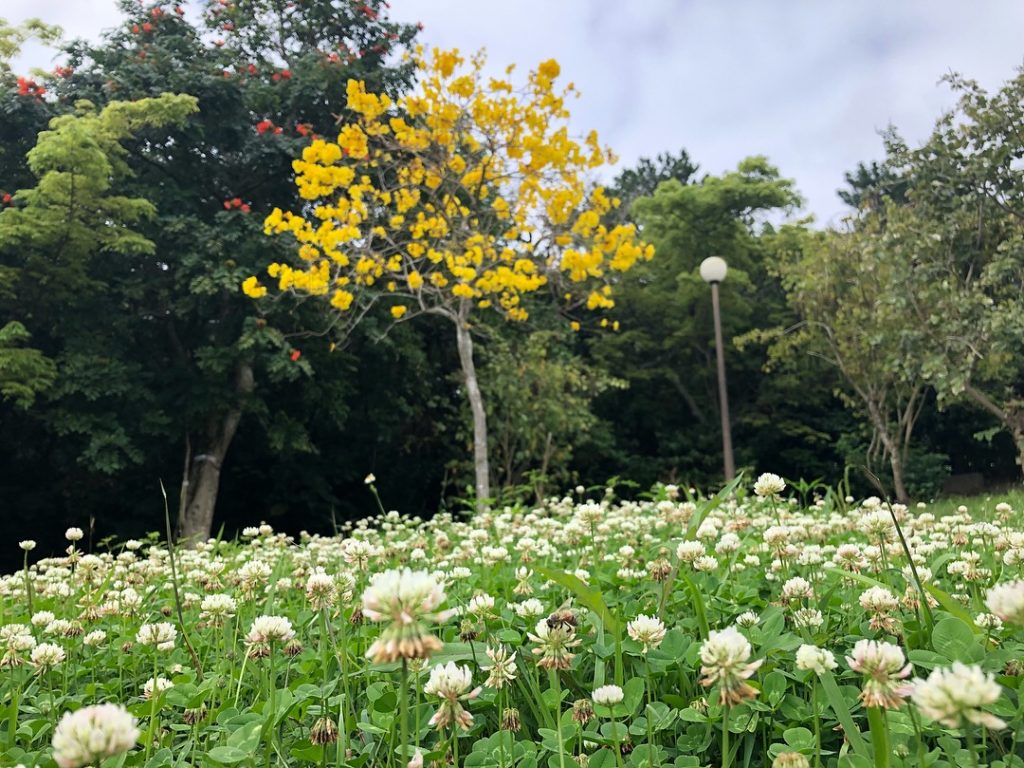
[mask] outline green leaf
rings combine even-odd
[[[944,610],[966,624],[974,634],[982,634],[982,629],[976,625],[968,612],[955,600],[950,595],[931,583],[925,583],[923,587],[937,600]]]
[[[932,646],[935,651],[950,660],[959,661],[969,661],[969,650],[977,644],[970,626],[959,618],[953,617],[948,617],[941,620],[936,624],[931,637]]]
[[[619,622],[607,607],[601,591],[584,583],[575,575],[549,568],[537,567],[536,572],[541,576],[569,590],[581,604],[600,616],[605,628],[614,635],[618,636],[621,630]]]
[[[847,739],[856,755],[870,761],[871,755],[861,733],[854,722],[849,708],[831,672],[827,672],[819,677],[822,688],[826,696],[826,700],[842,726]]]
[[[250,757],[251,752],[232,746],[218,746],[211,749],[207,752],[207,756],[212,760],[218,763],[229,765],[241,762]]]

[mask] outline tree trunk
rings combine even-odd
[[[210,537],[223,464],[240,422],[244,397],[252,392],[254,387],[254,374],[250,363],[240,363],[236,370],[235,390],[238,397],[233,408],[225,414],[210,417],[207,423],[207,439],[205,451],[193,457],[190,442],[186,440],[186,463],[182,485],[182,498],[179,510],[178,536],[183,544],[193,545]]]
[[[892,475],[894,495],[897,501],[904,504],[909,502],[909,498],[906,488],[904,479],[903,450],[891,434],[889,424],[876,404],[868,401],[868,411],[870,420],[888,456]]]
[[[490,488],[487,423],[483,399],[478,383],[473,356],[473,342],[470,332],[463,319],[457,317],[455,320],[459,357],[473,419],[473,446],[476,498],[478,507],[484,507],[490,498]]]

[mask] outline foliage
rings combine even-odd
[[[592,401],[607,389],[625,387],[625,382],[571,354],[557,332],[537,330],[516,344],[496,334],[488,339],[485,360],[481,368],[490,426],[491,454],[500,487],[511,488],[527,484],[538,501],[552,485],[564,485],[570,481],[569,472],[575,447],[588,441],[598,421],[591,408]]]
[[[53,361],[45,356],[38,350],[19,346],[30,338],[30,334],[20,322],[12,321],[0,328],[0,395],[5,400],[11,400],[20,408],[27,408],[32,405],[37,395],[52,386],[56,376],[56,368]]]
[[[241,541],[218,540],[186,552],[157,539],[109,542],[91,553],[72,529],[68,553],[39,559],[27,551],[24,568],[0,579],[5,674],[0,679],[0,752],[6,762],[55,768],[54,727],[62,714],[101,701],[122,704],[140,725],[112,762],[127,766],[341,765],[401,766],[447,760],[456,766],[572,766],[584,754],[590,766],[786,765],[785,752],[791,765],[944,767],[977,764],[1021,768],[1015,745],[1022,722],[1020,656],[1024,653],[1020,494],[1010,504],[973,500],[968,507],[888,508],[873,498],[841,508],[824,499],[805,507],[786,496],[757,497],[738,484],[718,496],[680,500],[676,486],[658,486],[641,502],[551,500],[457,520],[444,513],[427,522],[394,513],[357,523],[346,535],[291,539],[264,525],[246,528]],[[925,677],[951,667],[963,682],[925,698]],[[873,641],[900,663],[868,670]],[[382,660],[379,640],[398,631],[406,642]],[[431,570],[400,572],[411,561]]]

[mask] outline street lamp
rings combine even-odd
[[[700,277],[711,286],[714,329],[716,349],[718,385],[719,391],[725,480],[729,483],[735,476],[735,469],[732,446],[725,367],[724,354],[720,314],[719,285],[725,278],[727,273],[727,263],[721,257],[713,256],[703,260],[700,266]]]

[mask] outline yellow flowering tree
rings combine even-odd
[[[332,307],[334,327],[345,335],[377,304],[383,304],[395,324],[427,313],[452,322],[473,418],[475,489],[479,501],[491,497],[486,415],[474,364],[472,331],[474,314],[491,309],[514,323],[528,319],[527,297],[545,289],[565,311],[611,309],[614,276],[653,256],[653,247],[639,240],[633,224],[607,225],[602,222],[618,201],[588,179],[592,171],[615,160],[593,131],[581,140],[569,133],[567,99],[577,94],[572,84],[556,88],[560,67],[553,59],[540,64],[519,88],[511,83],[512,66],[501,79],[484,77],[482,53],[465,60],[456,50],[419,51],[413,57],[419,75],[417,87],[395,103],[386,95],[367,92],[362,81],[348,81],[347,104],[356,119],[342,126],[335,140],[314,139],[294,165],[299,193],[310,203],[299,212],[274,210],[264,223],[267,234],[289,233],[299,245],[292,263],[273,263],[266,272],[277,291],[322,299]],[[245,294],[256,299],[266,296],[269,288],[253,275],[242,284]]]

